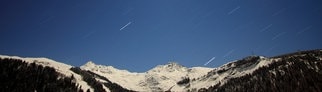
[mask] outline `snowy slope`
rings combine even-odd
[[[230,62],[219,67],[214,69],[206,75],[198,78],[194,81],[191,81],[189,87],[185,87],[184,89],[179,89],[178,87],[174,87],[174,89],[181,90],[197,90],[201,88],[207,88],[216,84],[220,82],[222,86],[228,79],[234,78],[246,75],[251,73],[257,69],[263,66],[266,66],[271,63],[275,61],[278,61],[278,58],[274,59],[266,58],[261,56],[259,57],[249,57],[245,58],[246,60],[250,58],[252,58],[255,60],[255,62],[250,62],[237,65],[237,64],[241,62],[241,61],[234,61]],[[254,58],[258,58],[256,59],[254,59]],[[245,62],[246,61],[242,61],[243,62]]]
[[[139,73],[131,72],[114,68],[113,66],[97,65],[91,61],[88,62],[80,67],[83,70],[88,70],[104,77],[110,80],[111,82],[116,83],[127,89],[137,91],[166,91],[170,89],[173,91],[178,91],[197,90],[201,88],[206,88],[214,85],[218,83],[224,84],[229,79],[245,75],[251,73],[260,67],[268,65],[274,61],[278,61],[278,58],[273,59],[262,57],[249,57],[244,60],[251,59],[255,59],[256,62],[248,62],[240,64],[241,61],[233,61],[216,68],[196,67],[188,68],[173,62],[169,62],[168,64],[163,65],[159,65],[146,72]],[[52,67],[56,69],[60,73],[64,74],[65,76],[69,76],[74,75],[78,84],[80,84],[84,90],[90,89],[92,91],[94,90],[84,81],[83,81],[81,76],[69,70],[72,66],[49,59],[45,58],[23,58],[15,56],[8,56],[0,55],[0,58],[7,58],[20,59],[30,63],[36,62],[35,63],[40,65]],[[184,85],[178,85],[177,83],[185,78],[189,78],[191,80],[188,84]],[[97,78],[95,79],[101,82],[107,82],[107,81]],[[107,87],[103,86],[104,89],[109,92],[109,90]]]
[[[186,77],[196,78],[200,77],[208,72],[212,70],[212,68],[199,67],[187,68],[176,63],[171,62],[171,63],[164,65],[159,65],[152,69],[146,72],[142,73],[134,73],[124,70],[120,70],[115,68],[111,66],[97,65],[90,61],[85,64],[85,65],[81,66],[81,69],[88,70],[105,77],[109,79],[112,82],[119,84],[128,89],[138,91],[165,91],[176,85],[178,81],[179,81]]]
[[[72,66],[62,63],[46,58],[24,58],[16,56],[10,56],[0,55],[0,58],[4,58],[19,59],[25,61],[29,63],[33,63],[33,62],[40,65],[51,67],[56,69],[56,71],[66,76],[70,77],[70,76],[74,75],[75,79],[76,79],[76,83],[77,83],[82,86],[82,88],[85,92],[88,89],[90,89],[91,92],[93,92],[93,89],[84,81],[83,81],[81,76],[69,70]]]
[[[138,91],[165,91],[171,89],[171,91],[185,91],[195,89],[206,88],[214,85],[220,82],[223,84],[229,79],[245,75],[251,73],[260,67],[265,66],[273,62],[274,60],[277,61],[277,59],[271,59],[263,57],[257,57],[258,59],[254,60],[257,62],[251,62],[243,64],[237,65],[240,61],[233,61],[223,65],[220,67],[216,68],[196,67],[188,68],[173,62],[163,65],[159,65],[152,69],[146,72],[140,73],[133,73],[126,70],[120,70],[115,68],[111,66],[97,65],[91,61],[88,62],[81,67],[81,69],[88,70],[107,78],[112,82],[116,83],[128,89]],[[178,82],[184,79],[184,78],[188,78],[192,80],[188,85],[177,85],[177,81]],[[256,57],[247,57],[251,59]]]
[[[120,70],[115,68],[111,66],[97,65],[90,61],[83,65],[80,69],[88,70],[107,78],[112,82],[116,83],[128,89],[138,91],[165,91],[171,89],[171,91],[185,91],[195,89],[206,88],[214,85],[220,82],[223,84],[229,79],[245,75],[251,73],[260,67],[265,66],[273,62],[273,61],[278,59],[271,59],[263,57],[247,57],[246,59],[251,59],[258,58],[254,60],[257,62],[250,62],[236,65],[242,61],[233,61],[223,65],[221,67],[215,68],[196,67],[188,68],[173,62],[163,65],[159,65],[146,72],[140,73],[133,73],[126,70]],[[184,79],[184,78],[188,78],[192,80],[188,85],[177,85],[177,81],[178,82]]]
[[[132,73],[125,70],[120,70],[115,68],[111,66],[98,65],[94,64],[91,60],[84,65],[80,67],[80,68],[84,70],[88,70],[97,74],[105,77],[111,81],[111,82],[116,83],[124,87],[125,88],[133,90],[133,89],[138,90],[148,90],[141,87],[138,87],[137,85],[140,81],[141,78],[142,80],[144,76],[143,74],[145,73]]]
[[[216,68],[196,67],[187,68],[177,63],[171,62],[167,64],[163,65],[159,65],[145,72],[138,73],[134,72],[130,72],[126,70],[122,70],[115,68],[112,66],[98,65],[90,61],[80,67],[80,69],[90,71],[102,77],[93,77],[98,81],[105,83],[110,82],[115,83],[129,90],[150,92],[153,91],[165,91],[169,90],[182,92],[183,91],[196,91],[202,88],[208,88],[215,85],[224,85],[228,81],[233,78],[244,76],[252,73],[257,70],[261,67],[266,66],[275,62],[280,62],[282,57],[288,56],[289,57],[299,56],[304,57],[308,55],[310,56],[314,56],[311,51],[304,51],[302,52],[292,53],[274,57],[269,58],[261,56],[251,56],[238,60],[233,61]],[[8,56],[0,55],[0,58],[7,58],[20,59],[30,63],[34,62],[40,65],[52,67],[56,69],[59,72],[67,76],[74,75],[77,80],[77,83],[81,85],[84,90],[90,89],[92,91],[94,90],[84,81],[83,81],[81,76],[69,70],[72,66],[66,64],[60,63],[56,61],[45,58],[24,58],[13,56]],[[104,84],[103,87],[107,92],[111,91]],[[322,60],[322,57],[315,56],[316,60]],[[322,54],[322,50],[313,52],[315,53]],[[188,78],[188,81],[182,82]],[[274,71],[270,71],[268,72],[275,73]]]

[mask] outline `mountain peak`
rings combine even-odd
[[[175,66],[179,67],[183,67],[183,66],[176,62],[169,62],[164,66],[171,67],[177,67]]]
[[[92,61],[88,61],[88,62],[81,66],[80,67],[80,68],[87,69],[91,69],[96,67],[96,64]]]
[[[181,65],[176,62],[168,62],[167,64],[163,65],[159,65],[154,68],[148,71],[156,72],[167,71],[168,72],[179,71],[183,71],[187,70],[187,68]]]
[[[77,80],[74,82],[82,86],[83,90],[88,90],[92,91],[105,89],[107,91],[118,90],[118,87],[131,90],[140,91],[163,91],[167,90],[174,91],[187,91],[191,90],[198,91],[224,91],[245,90],[245,88],[257,91],[263,90],[274,91],[278,90],[277,86],[285,88],[300,88],[294,90],[294,91],[310,88],[309,91],[316,91],[320,85],[316,82],[311,85],[305,84],[308,81],[317,81],[321,76],[322,72],[320,68],[322,60],[322,50],[312,50],[310,51],[303,51],[285,54],[273,57],[253,56],[246,57],[242,59],[233,61],[216,68],[194,67],[188,68],[181,65],[176,62],[169,62],[165,64],[159,65],[148,71],[143,73],[133,73],[126,70],[120,70],[111,66],[100,65],[89,61],[79,68],[73,68],[72,66],[61,63],[45,58],[23,58],[11,56],[6,56],[0,55],[0,63],[4,63],[6,64],[0,64],[3,67],[7,67],[11,69],[26,69],[17,67],[13,68],[5,62],[9,60],[9,63],[16,63],[10,61],[18,61],[16,59],[39,65],[48,66],[57,70],[59,74],[66,75],[60,77],[68,77],[73,76]],[[96,85],[91,85],[94,83],[102,84],[103,88],[99,89],[95,88]],[[98,80],[89,82],[84,77]],[[295,75],[305,75],[307,76],[297,76],[298,80],[293,80]],[[20,66],[23,67],[34,67],[43,71],[41,68],[33,66],[27,66]],[[296,85],[284,85],[287,84],[295,84],[297,83],[301,83]],[[292,90],[294,89],[287,89],[283,91]],[[12,65],[20,65],[18,64],[9,64]],[[7,83],[12,84],[9,80]],[[84,73],[76,73],[81,71]],[[5,75],[9,73],[1,73]],[[270,87],[266,87],[268,83]],[[252,86],[254,85],[261,85],[259,86]],[[10,72],[9,70],[4,72]],[[24,79],[30,79],[29,77]],[[293,81],[286,81],[291,80]]]
[[[89,61],[85,64],[96,64],[92,61]]]
[[[95,66],[96,65],[93,61],[89,61],[82,66]]]

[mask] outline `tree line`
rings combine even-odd
[[[208,88],[202,88],[197,91],[204,92],[237,92],[235,91],[242,92],[304,92],[322,92],[322,62],[320,58],[322,55],[321,51],[315,51],[309,52],[305,52],[301,52],[302,55],[297,55],[291,54],[275,57],[276,58],[281,58],[281,60],[270,64],[266,66],[261,67],[250,74],[247,74],[244,76],[239,77],[230,79],[224,84],[220,86],[220,83],[215,85]]]
[[[103,85],[107,87],[112,92],[134,92],[134,91],[126,89],[127,88],[124,88],[117,84],[112,82],[108,79],[104,77],[90,71],[84,70],[82,70],[78,67],[73,67],[69,70],[71,70],[76,73],[82,76],[83,80],[89,84],[94,90],[94,92],[106,92],[106,91],[103,87]],[[108,82],[103,83],[99,81],[98,81],[94,78],[98,78],[106,81]]]
[[[0,91],[3,92],[36,92],[34,91],[41,92],[82,92],[84,91],[80,88],[82,87],[76,83],[75,84],[75,79],[73,76],[69,77],[67,77],[59,73],[53,68],[45,66],[34,64],[36,63],[28,63],[24,61],[18,59],[0,58]]]

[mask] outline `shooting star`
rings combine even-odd
[[[89,37],[95,33],[97,31],[91,31],[89,32],[82,37],[84,39],[88,38]]]
[[[204,64],[204,66],[205,66],[214,60],[216,57],[212,57],[209,61]]]
[[[276,16],[279,15],[279,14],[284,12],[285,10],[286,12],[286,8],[282,8],[284,9],[281,9],[273,14],[272,15],[272,16]]]
[[[228,56],[235,51],[234,50],[233,48],[232,50],[231,50],[223,56],[224,58]]]
[[[270,24],[268,25],[264,28],[259,31],[262,32],[263,32],[270,28],[272,25],[273,24]]]
[[[310,30],[312,27],[313,26],[309,26],[307,27],[302,30],[298,32],[297,31],[297,35],[301,34],[306,31]]]
[[[232,10],[229,12],[228,13],[229,16],[231,14],[240,8],[240,6],[238,6]]]
[[[279,37],[285,34],[287,32],[282,32],[278,34],[273,37],[272,40],[274,40]]]
[[[133,22],[130,22],[128,23],[121,28],[120,27],[120,32],[122,30],[131,24]]]
[[[39,24],[44,24],[50,21],[55,18],[55,16],[51,16],[41,21]]]
[[[134,9],[135,8],[130,8],[126,10],[123,14],[123,15],[127,15],[133,11]]]

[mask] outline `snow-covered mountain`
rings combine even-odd
[[[164,91],[169,89],[176,85],[178,81],[179,81],[185,78],[197,78],[208,73],[208,72],[212,70],[212,68],[200,67],[196,67],[188,68],[178,64],[174,62],[169,62],[168,64],[164,65],[159,65],[152,69],[146,72],[142,73],[135,73],[129,72],[126,70],[120,70],[115,68],[111,66],[98,65],[94,64],[91,60],[84,65],[80,67],[81,69],[90,71],[102,76],[103,76],[109,79],[113,82],[119,84],[128,89],[138,91]]]
[[[19,60],[24,61],[29,64],[34,64],[52,68],[62,75],[57,79],[60,79],[65,77],[74,78],[72,83],[77,84],[77,88],[82,89],[81,91],[99,92],[104,91],[124,92],[125,91],[149,91],[147,92],[156,91],[197,91],[305,91],[302,89],[307,88],[307,91],[322,91],[322,50],[312,50],[310,51],[303,51],[277,56],[273,57],[253,56],[246,57],[240,60],[236,60],[228,63],[216,68],[198,67],[185,67],[177,63],[173,62],[163,65],[159,65],[145,72],[138,73],[117,69],[112,66],[98,65],[91,61],[79,67],[75,67],[46,58],[25,58],[14,56],[10,56],[0,55],[0,64],[6,61]],[[1,74],[8,75],[6,68],[1,68]],[[11,91],[2,89],[6,81],[0,85],[0,91]],[[20,69],[26,66],[18,66],[14,70]],[[11,83],[7,81],[9,85]],[[33,90],[39,90],[38,88]]]
[[[85,90],[89,89],[92,92],[93,90],[84,80],[83,82],[82,76],[79,75],[71,71],[70,70],[71,66],[72,67],[74,66],[69,65],[56,61],[46,58],[24,58],[16,56],[10,56],[0,55],[0,58],[3,59],[7,58],[10,59],[15,59],[24,61],[28,63],[34,63],[39,65],[46,66],[54,68],[57,72],[62,74],[67,77],[69,77],[73,75],[75,77],[75,81],[81,86],[82,86],[82,89]]]

